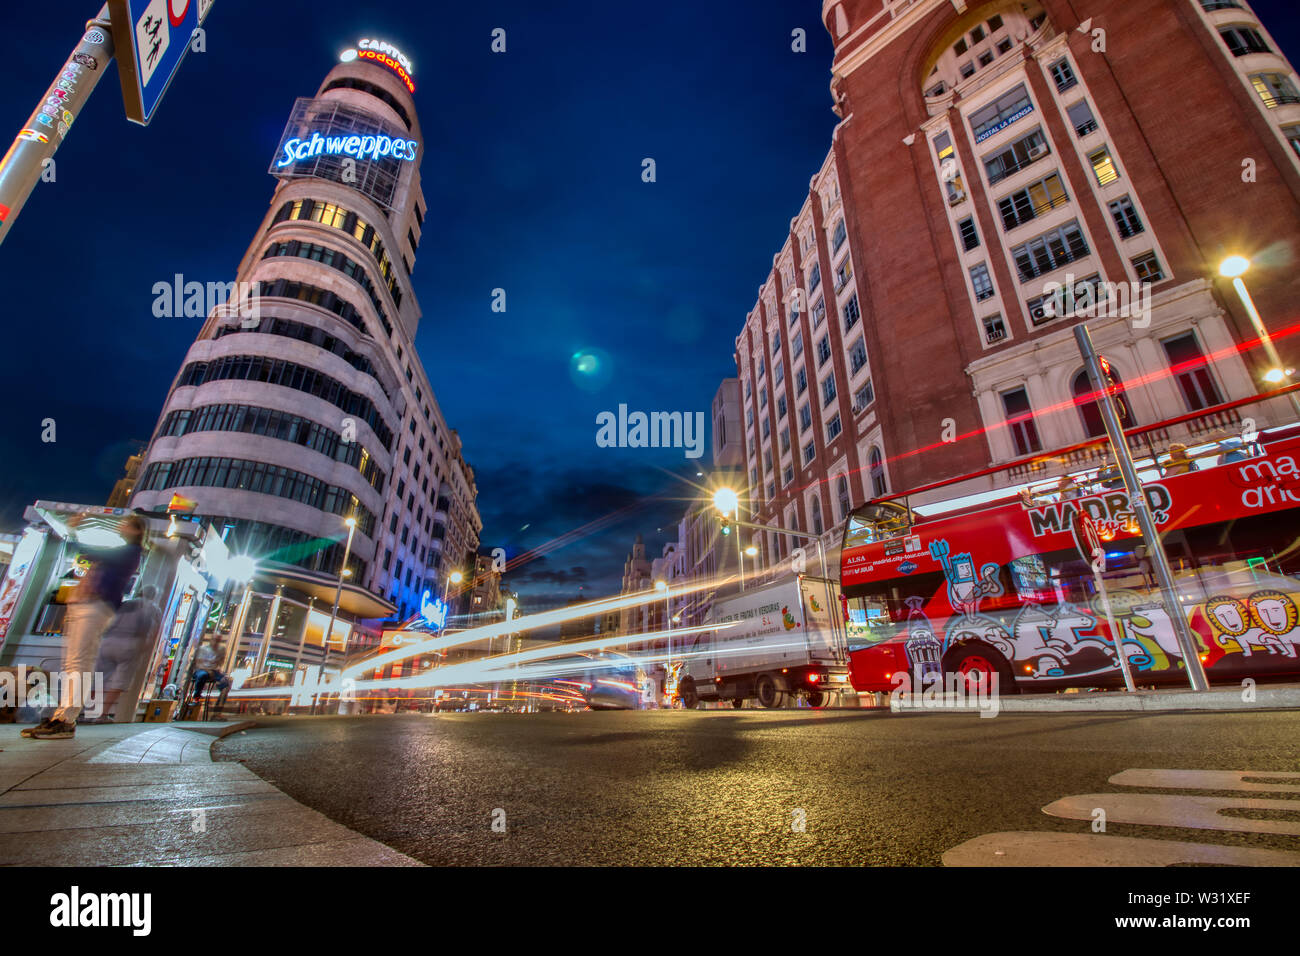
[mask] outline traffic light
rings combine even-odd
[[[730,516],[725,514],[720,514],[719,518],[721,534],[726,536],[731,534],[732,526],[732,520]]]

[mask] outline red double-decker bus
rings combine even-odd
[[[1137,685],[1188,681],[1183,653],[1121,482],[1113,469],[1056,485],[1047,494],[1012,491],[964,506],[961,501],[908,507],[901,496],[859,507],[847,521],[841,557],[853,686],[860,691],[891,691],[900,684],[894,675],[943,672],[983,681],[996,671],[1002,692],[1123,684],[1118,653],[1123,653]],[[1148,465],[1144,491],[1173,571],[1178,609],[1188,620],[1211,683],[1300,674],[1300,433],[1293,427],[1229,446],[1215,463],[1181,474],[1163,474]]]

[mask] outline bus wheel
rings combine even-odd
[[[731,702],[733,709],[741,709],[744,704],[744,697],[737,697],[733,698]]]
[[[755,682],[756,697],[762,706],[769,709],[779,707],[782,702],[782,697],[773,678],[767,674],[761,674]]]
[[[695,709],[699,703],[699,697],[693,679],[688,678],[683,684],[680,691],[680,697],[683,707],[687,709]]]
[[[819,708],[824,706],[826,702],[826,694],[819,688],[808,691],[807,697],[808,705],[813,708]]]
[[[959,674],[963,681],[964,689],[967,693],[988,692],[993,674],[998,674],[999,692],[1014,693],[1014,679],[1004,658],[995,651],[982,645],[967,645],[955,650],[944,663],[945,672]]]

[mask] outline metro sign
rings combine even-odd
[[[189,49],[194,32],[207,16],[215,0],[108,0],[124,102],[128,119],[141,125],[147,125]]]

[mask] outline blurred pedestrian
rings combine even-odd
[[[224,658],[223,646],[219,636],[215,636],[202,644],[196,652],[193,676],[193,698],[198,701],[208,683],[215,683],[220,692],[216,711],[218,715],[225,703],[226,696],[231,686],[231,679],[218,667]]]
[[[34,727],[23,730],[21,735],[38,739],[66,739],[74,736],[76,721],[83,708],[84,692],[80,686],[95,666],[102,638],[122,600],[131,579],[138,569],[147,532],[147,523],[141,516],[132,514],[123,519],[118,530],[125,544],[111,549],[81,549],[90,566],[68,600],[63,627],[62,690],[60,705],[52,716]],[[70,541],[76,541],[76,529],[84,522],[84,516],[76,515],[67,522]]]
[[[156,603],[157,589],[147,584],[138,596],[122,605],[103,637],[96,669],[105,672],[105,689],[103,715],[98,722],[107,722],[115,713],[118,722],[128,722],[133,718],[143,675],[151,655],[153,639],[157,636],[162,614]],[[116,713],[119,702],[123,708],[122,713]]]

